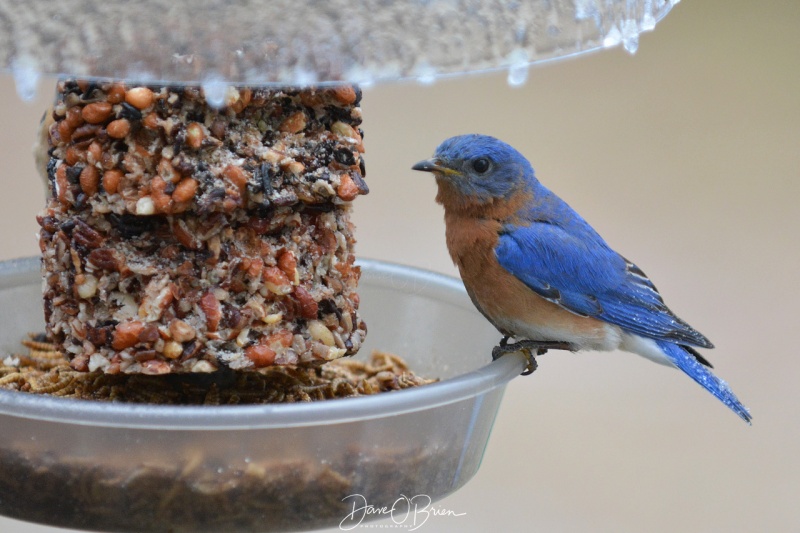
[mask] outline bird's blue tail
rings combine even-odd
[[[663,341],[656,341],[673,364],[710,392],[732,410],[741,418],[749,424],[752,418],[747,408],[739,401],[726,382],[715,376],[707,367],[702,364],[690,353],[679,345]]]

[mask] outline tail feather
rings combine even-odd
[[[690,346],[682,345],[682,348],[687,351],[701,363],[705,366],[709,368],[713,368],[713,365],[698,352]]]
[[[739,401],[726,382],[714,375],[691,351],[687,351],[684,347],[664,341],[657,341],[659,346],[676,367],[681,370],[715,396],[750,425],[752,418],[748,409]]]

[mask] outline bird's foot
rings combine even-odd
[[[521,375],[529,375],[535,371],[538,365],[534,357],[545,354],[550,349],[572,350],[570,343],[559,341],[549,341],[521,340],[509,345],[510,336],[505,336],[501,340],[498,346],[494,347],[492,351],[492,357],[494,361],[507,353],[520,352],[527,357],[528,363]]]
[[[501,340],[498,346],[494,347],[492,351],[493,361],[506,354],[524,350],[535,350],[537,355],[541,355],[547,352],[548,349],[572,350],[572,346],[568,342],[560,341],[539,341],[526,339],[510,344],[508,342],[510,337],[505,335]]]

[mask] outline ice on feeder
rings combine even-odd
[[[614,47],[618,45],[622,40],[622,34],[617,26],[613,25],[608,32],[603,40],[603,46],[606,48]]]
[[[224,105],[227,90],[229,85],[220,75],[214,75],[208,77],[202,84],[203,92],[207,103],[212,107],[218,109]]]
[[[410,78],[425,83],[442,76],[515,67],[514,80],[521,77],[520,65],[511,56],[518,49],[525,51],[530,64],[622,44],[630,51],[636,50],[638,33],[652,29],[671,9],[676,0],[586,0],[535,2],[504,2],[433,0],[414,2],[387,2],[380,0],[332,0],[323,7],[316,0],[284,0],[241,2],[206,0],[200,4],[187,0],[140,0],[134,10],[125,0],[44,0],[36,2],[35,13],[29,3],[0,0],[0,20],[4,20],[4,31],[0,38],[0,70],[13,71],[16,66],[21,81],[30,80],[23,66],[31,59],[43,75],[67,75],[88,78],[127,79],[145,83],[173,83],[199,85],[209,82],[210,72],[229,85],[290,85],[344,82],[384,82]],[[31,84],[20,84],[21,95],[29,96]]]
[[[509,57],[509,63],[510,63],[507,80],[510,87],[519,87],[525,84],[528,78],[530,64],[527,52],[521,48],[513,52]]]
[[[422,62],[418,64],[414,71],[414,76],[417,82],[423,85],[431,85],[436,81],[437,75],[436,69],[426,62]]]
[[[633,54],[638,50],[639,40],[639,30],[636,21],[630,19],[624,22],[622,32],[622,40],[623,46],[628,53]]]
[[[652,31],[655,27],[656,23],[656,19],[653,13],[653,0],[645,0],[643,10],[644,12],[641,19],[640,27],[642,31]]]
[[[14,59],[11,70],[15,83],[16,90],[19,97],[24,101],[32,101],[36,96],[41,75],[34,61],[30,59],[22,58]]]

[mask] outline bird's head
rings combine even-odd
[[[412,167],[413,170],[430,172],[435,175],[439,189],[437,200],[446,205],[456,203],[461,204],[482,205],[509,198],[527,187],[534,180],[532,168],[524,156],[507,144],[493,137],[475,134],[470,134],[448,138],[437,147],[433,158],[419,162]]]

